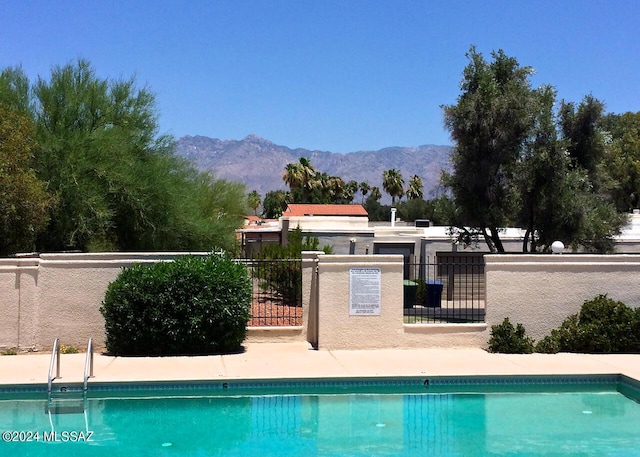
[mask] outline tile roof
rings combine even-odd
[[[284,217],[295,216],[368,216],[368,214],[364,207],[360,204],[289,204],[283,214]]]

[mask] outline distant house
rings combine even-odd
[[[289,204],[283,213],[283,216],[287,217],[298,216],[341,216],[368,217],[368,214],[365,208],[360,204]]]
[[[342,231],[352,229],[361,229],[368,228],[369,223],[368,218],[368,214],[365,208],[359,204],[289,204],[280,218],[283,223],[283,228],[285,225],[292,229],[298,227],[303,231],[336,230]]]
[[[409,263],[416,259],[433,259],[438,256],[454,251],[475,256],[489,251],[481,238],[478,245],[469,247],[460,246],[455,243],[455,229],[445,226],[434,226],[422,220],[411,223],[402,222],[395,224],[387,222],[376,222],[369,224],[367,212],[362,205],[338,205],[290,204],[278,220],[261,220],[252,216],[246,218],[246,225],[237,232],[242,240],[243,252],[249,257],[266,243],[286,243],[286,233],[299,227],[305,235],[318,238],[321,246],[328,245],[332,247],[334,254],[402,254]],[[640,210],[635,210],[629,217],[628,223],[614,239],[616,243],[615,251],[621,253],[640,253]],[[506,228],[501,230],[501,238],[507,252],[521,253],[525,230],[518,228]]]
[[[245,217],[245,226],[238,230],[242,244],[244,256],[250,257],[262,248],[265,243],[286,243],[286,233],[293,229],[300,228],[303,234],[319,238],[321,245],[331,245],[336,253],[346,253],[349,249],[350,240],[355,237],[360,238],[373,238],[373,230],[369,227],[368,214],[364,207],[359,204],[289,204],[278,221],[264,221],[251,216]]]

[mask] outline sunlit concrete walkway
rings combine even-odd
[[[253,343],[246,345],[244,353],[218,356],[178,357],[117,357],[95,354],[94,377],[89,382],[261,379],[286,378],[360,377],[466,375],[518,375],[623,374],[640,380],[640,355],[544,354],[519,355],[491,354],[479,349],[364,350],[314,351],[305,343]],[[0,356],[0,384],[43,384],[47,382],[50,354],[30,354],[13,356]],[[85,354],[61,354],[61,378],[56,383],[82,382],[85,362]]]

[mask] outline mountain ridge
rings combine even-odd
[[[297,148],[293,149],[286,146],[279,145],[252,133],[241,140],[224,140],[198,135],[181,137],[176,142],[176,154],[189,160],[201,171],[209,171],[218,178],[242,182],[247,185],[247,191],[255,190],[264,198],[266,192],[281,189],[286,191],[287,187],[282,178],[286,164],[296,162],[302,157],[306,157],[318,171],[341,177],[344,181],[355,180],[359,183],[365,181],[370,185],[379,187],[383,193],[383,201],[389,198],[382,189],[382,173],[386,170],[394,168],[400,171],[407,187],[410,177],[417,174],[423,179],[425,199],[432,197],[438,188],[442,170],[450,170],[450,162],[451,146],[426,145],[407,147],[390,146],[376,151],[367,150],[344,153]]]

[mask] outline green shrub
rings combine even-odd
[[[578,323],[578,314],[574,314],[565,319],[558,329],[553,329],[550,335],[548,335],[538,342],[535,348],[535,351],[541,353],[546,353],[571,352],[570,348],[574,346],[575,335],[579,334]]]
[[[554,334],[557,330],[553,329],[551,335],[546,336],[535,345],[534,350],[535,352],[539,353],[554,354],[559,352],[559,346],[558,341]]]
[[[117,279],[108,287],[101,311],[105,319],[107,351],[115,355],[159,355],[204,354],[231,352],[239,350],[246,335],[246,326],[250,317],[252,293],[251,282],[245,267],[234,262],[224,254],[212,254],[206,257],[184,256],[169,262],[161,262],[150,266],[138,265],[123,269]]]
[[[300,227],[289,232],[287,247],[277,244],[266,245],[256,256],[262,260],[273,260],[268,264],[254,269],[254,276],[258,278],[262,289],[274,292],[277,298],[287,305],[301,306],[302,300],[302,268],[300,260],[302,251],[316,251],[321,250],[328,254],[332,252],[331,247],[327,246],[319,247],[319,240],[315,237],[303,236]]]
[[[600,295],[591,300],[585,301],[581,309],[580,313],[569,316],[558,329],[552,330],[551,334],[540,341],[536,347],[537,352],[572,352],[599,353],[640,352],[640,309],[635,310],[618,301],[613,300],[604,295]]]
[[[502,323],[491,327],[491,335],[489,341],[489,351],[493,353],[532,353],[534,347],[533,340],[525,335],[525,329],[523,325],[519,323],[514,327],[506,317]]]

